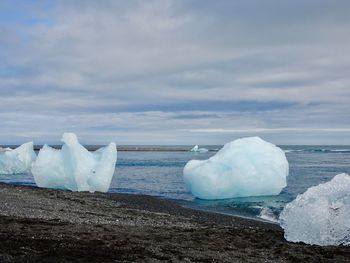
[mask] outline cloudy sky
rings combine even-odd
[[[64,131],[76,132],[84,143],[105,143],[112,140],[120,144],[221,144],[239,137],[258,135],[277,144],[350,144],[350,1],[292,0],[248,0],[173,0],[137,1],[132,0],[72,1],[1,0],[0,8],[0,143],[18,143],[34,139],[36,143],[57,142]]]

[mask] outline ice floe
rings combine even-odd
[[[203,199],[221,199],[237,197],[259,196],[266,195],[278,195],[286,185],[286,180],[289,170],[289,166],[284,152],[278,147],[257,137],[250,137],[236,140],[228,143],[212,157],[207,160],[192,160],[187,163],[184,169],[184,180],[187,187],[195,197]]]
[[[309,188],[305,193],[298,195],[296,199],[286,205],[280,216],[280,224],[285,232],[285,237],[288,241],[297,242],[302,242],[310,244],[325,245],[350,245],[350,176],[346,174],[337,174],[331,181]]]
[[[93,191],[107,192],[109,188],[115,169],[117,157],[117,152],[115,143],[110,143],[109,145],[94,152],[90,152],[80,144],[75,134],[71,133],[64,133],[62,140],[64,143],[61,150],[57,150],[47,145],[41,149],[36,160],[33,164],[32,171],[36,184],[41,187],[60,189],[65,189],[75,191],[86,191],[95,192]]]
[[[0,148],[0,174],[16,174],[30,172],[31,166],[36,157],[33,147],[33,142],[29,142],[22,145],[15,149],[5,148]]]

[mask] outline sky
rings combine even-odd
[[[58,143],[63,132],[75,132],[84,144],[103,144],[113,140],[118,144],[222,144],[240,137],[257,136],[276,144],[350,144],[350,1],[346,0],[263,0],[154,0],[146,1],[103,0],[99,1],[77,0],[43,1],[27,0],[0,0],[0,144],[16,144],[32,140],[36,143]]]

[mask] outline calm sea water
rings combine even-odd
[[[181,205],[193,208],[235,215],[251,217],[260,217],[270,220],[274,220],[286,204],[295,198],[299,193],[303,193],[307,188],[331,180],[337,173],[350,173],[350,146],[280,146],[285,152],[290,165],[290,173],[288,177],[288,185],[279,196],[272,196],[241,198],[211,201],[195,199],[186,189],[182,177],[183,168],[190,159],[206,159],[213,155],[219,147],[208,147],[212,150],[207,153],[194,153],[186,151],[172,151],[184,148],[179,147],[167,148],[151,151],[118,151],[118,158],[116,171],[111,185],[110,192],[153,195],[165,198],[177,200]],[[0,175],[0,181],[9,183],[35,185],[31,174],[20,174],[18,175]]]

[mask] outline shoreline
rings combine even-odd
[[[240,218],[248,220],[256,221],[260,222],[279,226],[278,222],[274,221],[272,221],[254,216],[248,216],[238,214],[234,214],[217,211],[202,208],[193,206],[185,203],[189,202],[188,200],[180,199],[174,199],[167,197],[155,195],[148,195],[135,193],[117,192],[112,192],[108,191],[110,192],[104,193],[95,192],[95,194],[108,194],[115,195],[136,196],[140,196],[145,198],[145,199],[149,197],[158,199],[163,200],[170,203],[174,203],[182,208],[196,211],[206,213],[214,214],[218,214],[224,216],[232,217],[236,218]],[[38,188],[34,182],[23,184],[25,183],[0,182],[0,189],[2,184],[29,187]],[[66,191],[64,190],[57,190],[60,191]]]
[[[282,228],[275,224],[256,220],[186,208],[181,206],[174,201],[151,196],[129,194],[72,192],[0,183],[0,262],[135,262],[179,261],[192,262],[196,261],[209,262],[350,262],[350,247],[324,247],[290,243],[284,240]]]

